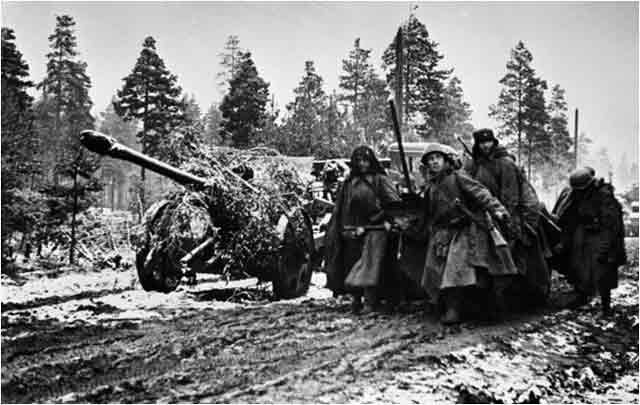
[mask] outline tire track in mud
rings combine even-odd
[[[97,291],[89,291],[81,292],[76,294],[60,296],[56,296],[41,298],[37,298],[23,303],[9,302],[1,304],[2,312],[9,311],[15,311],[36,308],[46,306],[55,305],[71,301],[86,299],[98,298],[106,296],[118,294],[129,291],[135,290],[136,286],[126,286],[128,287],[106,289]]]
[[[167,313],[167,318],[146,320],[141,323],[115,321],[98,325],[68,324],[52,321],[38,322],[26,337],[18,334],[2,341],[2,395],[5,402],[379,402],[398,401],[398,395],[407,394],[404,401],[455,400],[514,401],[528,392],[497,392],[495,387],[475,386],[473,382],[497,377],[482,372],[496,362],[519,362],[523,356],[541,366],[530,375],[547,381],[534,396],[561,401],[574,386],[563,381],[579,381],[580,375],[566,375],[566,371],[590,365],[597,378],[591,391],[627,372],[637,359],[624,360],[626,346],[637,347],[637,325],[629,324],[627,316],[638,308],[617,304],[618,314],[613,320],[591,321],[598,309],[591,306],[572,312],[552,307],[528,314],[516,314],[497,325],[469,322],[460,327],[442,328],[433,317],[425,317],[419,304],[412,306],[404,314],[353,316],[346,303],[328,299],[289,303],[283,302],[221,310],[181,309],[182,314]],[[597,349],[604,345],[613,357],[608,360],[599,359]],[[554,333],[568,341],[554,341],[546,332]],[[529,375],[530,369],[509,369]],[[556,343],[558,350],[542,350]],[[607,376],[606,367],[616,369]],[[559,350],[569,346],[583,349]],[[634,327],[635,341],[629,338]]]
[[[319,307],[306,308],[303,314],[298,314],[299,307],[288,308],[284,307],[276,311],[260,309],[252,311],[220,311],[212,316],[197,315],[189,319],[170,322],[158,322],[135,331],[135,339],[127,344],[127,353],[117,349],[115,339],[90,340],[96,335],[89,333],[75,333],[59,344],[51,345],[47,338],[47,334],[35,335],[36,341],[31,341],[29,346],[48,346],[48,356],[44,356],[37,350],[19,350],[25,342],[18,340],[6,342],[3,346],[3,376],[11,375],[10,379],[2,383],[2,394],[7,402],[31,402],[37,400],[49,400],[69,392],[87,391],[101,385],[112,385],[128,379],[148,379],[165,373],[169,370],[182,370],[194,368],[218,368],[229,365],[233,352],[226,353],[224,349],[254,345],[261,348],[253,353],[243,353],[244,357],[253,355],[256,359],[261,352],[284,346],[287,323],[293,330],[305,322],[299,318],[325,311]],[[109,367],[101,359],[122,365],[120,369]],[[102,328],[99,334],[117,333],[117,329],[110,330]],[[188,359],[198,354],[198,360],[194,366]],[[297,357],[302,350],[296,350],[289,357]],[[20,387],[32,386],[28,394]],[[50,331],[49,335],[60,333],[62,329]],[[278,360],[276,356],[270,356],[269,361]],[[51,370],[57,371],[58,375],[53,376]],[[24,369],[23,364],[32,364]],[[86,378],[77,379],[78,375]],[[55,385],[56,389],[47,388]],[[78,342],[87,339],[83,344]],[[140,358],[146,359],[143,363]]]
[[[229,402],[300,402],[338,403],[351,402],[416,402],[513,403],[546,401],[551,402],[583,402],[602,401],[603,396],[619,379],[634,374],[636,387],[625,395],[638,403],[638,325],[631,320],[638,310],[638,305],[618,305],[614,318],[599,318],[598,309],[591,306],[574,311],[552,310],[540,314],[517,317],[499,325],[489,326],[478,324],[471,324],[464,328],[446,328],[435,336],[428,334],[420,334],[413,337],[404,345],[390,350],[382,359],[369,365],[358,363],[358,359],[367,353],[357,353],[344,360],[345,366],[339,371],[313,370],[288,381],[286,390],[274,387],[255,393],[248,392]]]

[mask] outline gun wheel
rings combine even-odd
[[[175,272],[171,273],[166,271],[166,269],[171,268],[161,263],[145,263],[150,249],[146,247],[137,252],[136,257],[136,267],[139,281],[142,287],[145,291],[157,291],[167,293],[174,291],[178,286],[181,279],[181,275]]]
[[[279,299],[288,299],[302,296],[308,291],[314,267],[315,252],[312,225],[308,216],[301,208],[295,208],[286,215],[281,216],[278,226],[282,241],[278,259],[276,273],[272,281],[274,296]]]

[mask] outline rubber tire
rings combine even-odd
[[[180,279],[175,283],[169,284],[166,275],[155,274],[144,269],[144,262],[149,250],[148,246],[146,246],[136,253],[136,266],[138,278],[142,287],[146,291],[156,291],[166,293],[174,291],[180,283]]]

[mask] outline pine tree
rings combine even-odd
[[[359,124],[363,131],[364,139],[365,143],[377,149],[381,143],[389,142],[392,131],[391,120],[388,102],[390,95],[386,87],[386,82],[382,79],[372,70],[365,77],[365,81],[364,90],[361,101],[358,107]]]
[[[551,138],[547,130],[549,120],[544,93],[547,89],[547,82],[536,77],[531,82],[525,94],[525,104],[529,108],[523,119],[527,143],[526,153],[528,178],[532,178],[532,170],[537,170],[543,167],[552,159],[552,153],[553,147]]]
[[[76,241],[76,219],[79,212],[89,207],[93,199],[91,193],[100,189],[99,185],[92,175],[99,168],[99,157],[89,152],[80,144],[78,135],[83,129],[94,129],[94,119],[90,112],[93,105],[88,92],[91,82],[86,72],[87,64],[78,59],[77,43],[74,31],[75,22],[71,16],[63,15],[56,17],[56,30],[49,37],[51,51],[47,55],[47,75],[37,86],[43,93],[43,105],[51,104],[50,108],[42,108],[44,112],[53,112],[53,117],[40,117],[53,123],[48,125],[44,123],[42,127],[53,126],[51,143],[55,159],[53,169],[54,184],[47,189],[49,195],[58,200],[65,199],[63,207],[57,209],[60,219],[64,221],[67,214],[71,213],[71,240],[69,256],[69,262],[73,264]],[[81,182],[79,176],[87,180]]]
[[[446,112],[444,90],[446,81],[453,71],[438,67],[444,57],[438,50],[438,43],[431,39],[425,25],[411,13],[408,20],[401,28],[403,43],[403,49],[404,61],[402,82],[404,86],[403,98],[405,119],[403,118],[402,122],[413,122],[418,124],[416,128],[423,138],[437,137],[438,132],[442,130],[442,126],[446,120]],[[383,66],[387,71],[387,82],[390,88],[395,88],[396,82],[396,36],[383,55]]]
[[[526,154],[529,176],[531,176],[531,170],[534,160],[544,160],[545,156],[535,153],[542,150],[549,151],[550,138],[546,135],[545,128],[548,121],[548,117],[545,106],[544,92],[547,87],[546,82],[537,77],[531,65],[533,56],[520,40],[515,48],[511,50],[511,56],[506,65],[508,73],[498,82],[503,86],[497,104],[490,106],[490,116],[498,121],[499,125],[497,132],[499,137],[516,146],[518,163],[523,164],[523,154]],[[526,142],[526,149],[522,142]]]
[[[142,128],[137,134],[143,153],[163,160],[170,152],[170,136],[173,130],[183,122],[183,107],[180,97],[182,89],[177,85],[177,76],[173,74],[167,69],[163,60],[157,53],[155,40],[150,36],[144,39],[142,50],[131,73],[123,79],[124,83],[122,89],[118,90],[116,100],[113,104],[116,112],[120,116],[126,121],[139,120],[142,124]],[[140,180],[142,184],[139,192],[139,196],[142,207],[146,208],[144,187],[145,181],[145,169],[141,168]]]
[[[322,128],[322,115],[327,105],[326,101],[327,97],[323,89],[323,80],[316,72],[313,61],[306,61],[304,75],[299,84],[294,91],[295,98],[293,102],[289,103],[286,107],[289,115],[285,127],[285,132],[287,137],[285,153],[298,156],[312,155],[317,144],[318,139],[320,139]]]
[[[454,75],[448,82],[444,90],[446,113],[445,120],[443,123],[442,128],[437,135],[438,142],[452,145],[456,145],[455,135],[460,135],[465,141],[469,142],[474,128],[470,122],[472,111],[470,105],[463,99],[463,92],[460,79]]]
[[[547,131],[550,139],[550,151],[547,152],[550,158],[545,172],[543,184],[545,188],[566,183],[567,175],[573,167],[573,154],[571,150],[573,142],[571,135],[568,128],[568,110],[567,103],[565,99],[565,90],[558,85],[554,85],[552,89],[550,98],[547,108],[549,118],[549,122]]]
[[[223,119],[220,132],[223,139],[230,142],[234,147],[245,148],[251,144],[265,125],[266,113],[266,106],[269,99],[269,83],[265,82],[259,75],[249,52],[239,54],[240,62],[237,72],[230,82],[229,92],[224,98],[220,107]]]
[[[239,45],[239,40],[237,35],[229,35],[225,44],[224,51],[218,54],[220,58],[220,64],[223,70],[217,74],[218,81],[218,86],[225,91],[227,90],[231,81],[238,70],[241,63],[243,51]]]
[[[351,110],[353,115],[353,119],[356,124],[360,122],[360,111],[359,106],[361,99],[364,95],[368,77],[373,73],[373,68],[369,60],[371,49],[367,50],[360,47],[360,38],[356,38],[354,42],[354,49],[349,53],[348,58],[342,61],[342,67],[345,74],[339,76],[339,87],[344,90],[344,94],[341,95],[340,99],[345,100],[351,104]]]

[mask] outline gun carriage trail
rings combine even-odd
[[[18,272],[11,278],[3,275],[2,328],[2,396],[5,403],[46,402],[416,402],[432,401],[457,402],[634,402],[638,396],[638,296],[637,254],[621,272],[620,286],[613,294],[614,315],[609,318],[600,317],[595,301],[576,310],[561,309],[570,287],[561,280],[554,277],[550,305],[532,313],[513,313],[502,323],[471,322],[445,328],[417,302],[405,306],[399,314],[352,315],[348,301],[332,298],[330,292],[321,287],[324,276],[316,272],[307,297],[274,302],[269,287],[248,279],[227,284],[212,277],[201,280],[197,286],[182,286],[170,294],[142,291],[132,271],[68,269],[64,272]],[[629,252],[637,251],[637,239],[627,239]]]

